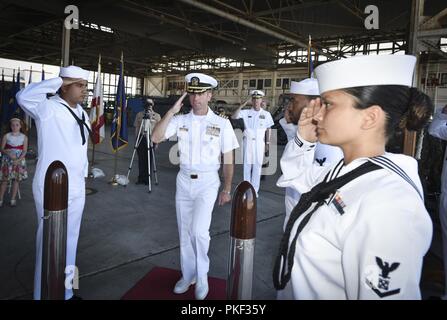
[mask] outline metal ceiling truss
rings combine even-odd
[[[347,20],[338,24],[312,21],[302,17],[300,11],[326,5],[341,8],[336,12],[346,12],[357,20],[365,18],[358,1],[342,0],[309,0],[305,1],[285,0],[244,0],[236,1],[214,0],[179,0],[171,1],[125,0],[111,2],[107,1],[80,4],[84,12],[107,4],[107,10],[101,10],[102,15],[87,15],[91,21],[99,26],[111,16],[110,25],[114,32],[109,33],[82,27],[72,33],[72,53],[79,64],[92,67],[96,65],[98,52],[102,53],[103,61],[109,61],[109,72],[117,68],[121,49],[125,52],[127,70],[130,74],[142,76],[159,69],[167,73],[196,68],[207,63],[212,70],[221,68],[240,71],[247,67],[274,69],[281,64],[279,60],[284,58],[294,64],[307,64],[307,35],[297,33],[304,26],[330,29],[339,36],[312,38],[312,47],[316,64],[322,55],[331,60],[358,53],[360,49],[367,53],[374,49],[368,48],[368,42],[393,42],[392,51],[406,49],[406,30],[401,29],[387,32],[374,31],[368,32],[354,25],[349,26]],[[20,17],[22,11],[28,9],[27,16],[31,13],[42,15],[46,20],[42,23],[29,23],[14,33],[0,35],[0,52],[3,57],[23,59],[40,63],[59,64],[62,23],[61,16],[57,16],[50,1],[40,8],[21,0],[6,1],[8,7]],[[392,25],[409,13],[404,9],[385,23]],[[116,10],[124,17],[135,17],[137,24],[124,24],[118,18]],[[436,31],[426,30],[419,33],[428,35]],[[7,15],[2,24],[8,26]],[[351,30],[351,35],[346,35],[346,30]],[[363,30],[361,34],[352,34]]]

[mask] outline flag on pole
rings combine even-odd
[[[3,118],[3,123],[7,123],[10,119],[14,117],[19,110],[19,106],[16,100],[16,95],[19,90],[20,92],[20,69],[18,72],[16,77],[15,70],[14,69],[13,79],[11,87],[9,94],[9,99],[8,106],[7,110],[3,110],[5,111],[2,118]]]
[[[32,65],[30,68],[29,80],[27,85],[31,84],[32,82]]]
[[[4,114],[5,113],[7,112],[6,106],[7,102],[6,104],[7,98],[6,100],[7,95],[5,87],[4,74],[4,69],[2,69],[2,78],[0,86],[0,110],[0,128],[2,127]],[[0,129],[0,133],[1,135],[1,131]]]
[[[123,53],[121,56],[120,72],[117,92],[114,111],[114,116],[111,128],[111,134],[112,150],[115,152],[128,145],[128,141],[127,122],[127,112],[125,91],[124,78],[124,70]]]
[[[6,125],[9,120],[10,109],[11,99],[12,92],[15,85],[15,70],[14,68],[11,86],[8,93],[7,91],[6,93],[6,88],[4,88],[4,93],[2,111],[2,117],[1,122]]]
[[[102,142],[105,137],[105,129],[103,97],[103,90],[101,78],[101,56],[99,56],[97,77],[94,89],[92,103],[91,101],[91,106],[90,119],[92,131],[92,141],[94,144],[98,144]]]
[[[20,67],[18,70],[17,77],[15,82],[13,82],[10,99],[10,105],[8,121],[12,118],[14,117],[18,117],[23,120],[24,114],[17,102],[16,95],[20,90]]]
[[[308,49],[308,77],[311,78],[313,73],[313,65],[312,56],[311,41],[311,37],[309,34]]]

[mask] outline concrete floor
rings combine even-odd
[[[174,142],[162,143],[157,151],[157,158],[159,186],[153,185],[153,191],[149,194],[145,186],[135,184],[138,171],[137,158],[131,173],[131,183],[126,187],[109,185],[108,181],[113,177],[114,161],[110,146],[110,140],[106,139],[97,149],[94,165],[106,172],[106,177],[87,181],[87,187],[98,192],[87,195],[78,248],[77,263],[80,273],[80,285],[79,294],[85,299],[119,299],[154,266],[158,266],[179,269],[179,243],[175,212],[175,182],[178,166],[172,165],[168,159],[168,151]],[[6,206],[0,209],[0,284],[0,299],[31,299],[32,294],[34,267],[36,219],[31,189],[32,177],[20,185],[22,199],[14,209]],[[275,186],[279,173],[278,169],[275,175],[269,176],[262,182],[258,204],[253,299],[274,299],[276,295],[271,279],[273,260],[279,243],[284,215],[284,190]],[[229,238],[230,205],[215,208],[211,226],[211,242],[209,254],[211,262],[209,276],[226,279]],[[442,263],[440,259],[440,248],[439,233],[435,235],[433,249],[427,257],[422,284],[424,298],[442,293]],[[129,146],[120,153],[118,159],[118,174],[126,174],[134,146]],[[242,166],[237,164],[233,183],[233,191],[238,182],[242,181]],[[29,176],[34,176],[35,162],[31,159],[28,163]],[[130,142],[134,142],[133,128],[129,128]],[[35,146],[35,132],[31,137],[31,145]],[[283,146],[278,146],[278,154],[282,154]]]

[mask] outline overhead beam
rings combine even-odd
[[[447,37],[447,28],[441,28],[443,29],[425,30],[420,30],[418,33],[418,37],[421,38],[432,38]]]
[[[420,41],[428,48],[430,52],[432,52],[436,53],[441,56],[445,58],[447,58],[447,53],[443,51],[435,45],[425,40]]]
[[[353,8],[352,8],[345,3],[344,4],[343,0],[340,0],[336,2],[338,5],[346,10],[356,17],[358,19],[362,21],[362,22],[364,21],[364,17],[363,12],[359,11],[357,7]]]
[[[277,13],[287,12],[289,11],[307,8],[310,7],[315,7],[317,6],[331,4],[337,2],[337,0],[323,0],[319,1],[311,1],[299,4],[287,6],[284,6],[276,9],[270,10],[259,11],[254,13],[253,16],[256,17],[260,17]]]
[[[227,19],[234,22],[238,23],[247,27],[271,36],[278,39],[297,45],[303,48],[307,48],[307,44],[297,39],[280,33],[242,18],[222,11],[216,8],[195,0],[180,0],[180,1],[203,10],[216,15]],[[319,53],[332,59],[332,56],[324,51],[318,50]]]

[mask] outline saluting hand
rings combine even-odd
[[[321,106],[321,98],[316,98],[318,99],[311,100],[308,107],[304,108],[301,114],[298,124],[298,132],[301,137],[305,140],[312,143],[318,141],[317,132],[317,122],[314,117],[320,112]]]
[[[176,102],[171,108],[171,112],[174,114],[178,113],[183,105],[182,101],[183,101],[187,94],[187,92],[185,92]]]

